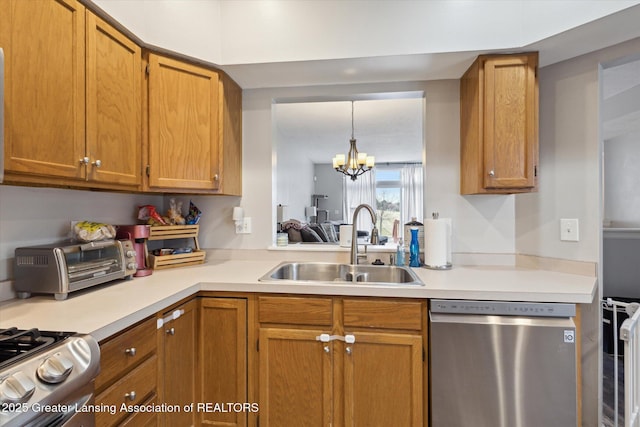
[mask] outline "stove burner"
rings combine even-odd
[[[66,332],[56,332],[42,331],[35,329],[22,330],[15,327],[5,329],[0,329],[0,368],[7,366],[24,358],[40,351],[72,335],[72,333]]]

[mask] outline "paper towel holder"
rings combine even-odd
[[[445,264],[439,265],[430,265],[425,262],[422,267],[429,269],[434,270],[450,270],[452,267],[452,263],[447,261]],[[439,220],[439,213],[437,212],[433,212],[432,215],[432,219],[435,220]],[[450,239],[451,228],[449,222],[449,228],[448,232],[449,234],[448,238]],[[448,243],[449,249],[450,250],[450,240]],[[425,252],[427,249],[425,244],[425,246]],[[425,231],[425,238],[426,236],[426,229]],[[426,255],[425,253],[425,257],[426,259]],[[450,256],[450,251],[449,253]]]

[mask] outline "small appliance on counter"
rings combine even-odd
[[[137,270],[132,276],[139,277],[151,275],[153,271],[149,266],[148,261],[148,256],[147,241],[150,235],[150,225],[116,225],[116,238],[130,240],[135,250],[135,255],[137,266]]]
[[[136,272],[135,265],[135,253],[133,245],[130,241],[108,240],[102,240],[93,242],[83,243],[75,241],[66,241],[36,246],[16,248],[14,262],[14,271],[15,277],[14,288],[19,298],[28,298],[34,293],[53,294],[57,300],[65,300],[70,292],[76,291],[118,279],[129,278]]]

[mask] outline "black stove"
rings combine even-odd
[[[0,330],[0,369],[31,355],[75,334],[71,332],[63,332],[41,331],[35,328],[31,329],[19,329],[14,327]]]
[[[94,379],[99,372],[100,358],[100,349],[95,339],[89,335],[66,332],[41,331],[37,329],[0,328],[0,425],[8,427],[39,426],[94,426],[94,414],[78,409],[93,403],[93,389]]]

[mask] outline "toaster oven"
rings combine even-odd
[[[136,253],[130,240],[103,240],[89,243],[72,242],[68,241],[36,246],[16,248],[14,262],[14,288],[19,298],[27,298],[34,294],[53,294],[57,300],[65,300],[69,293],[119,279],[130,278],[136,271]]]

